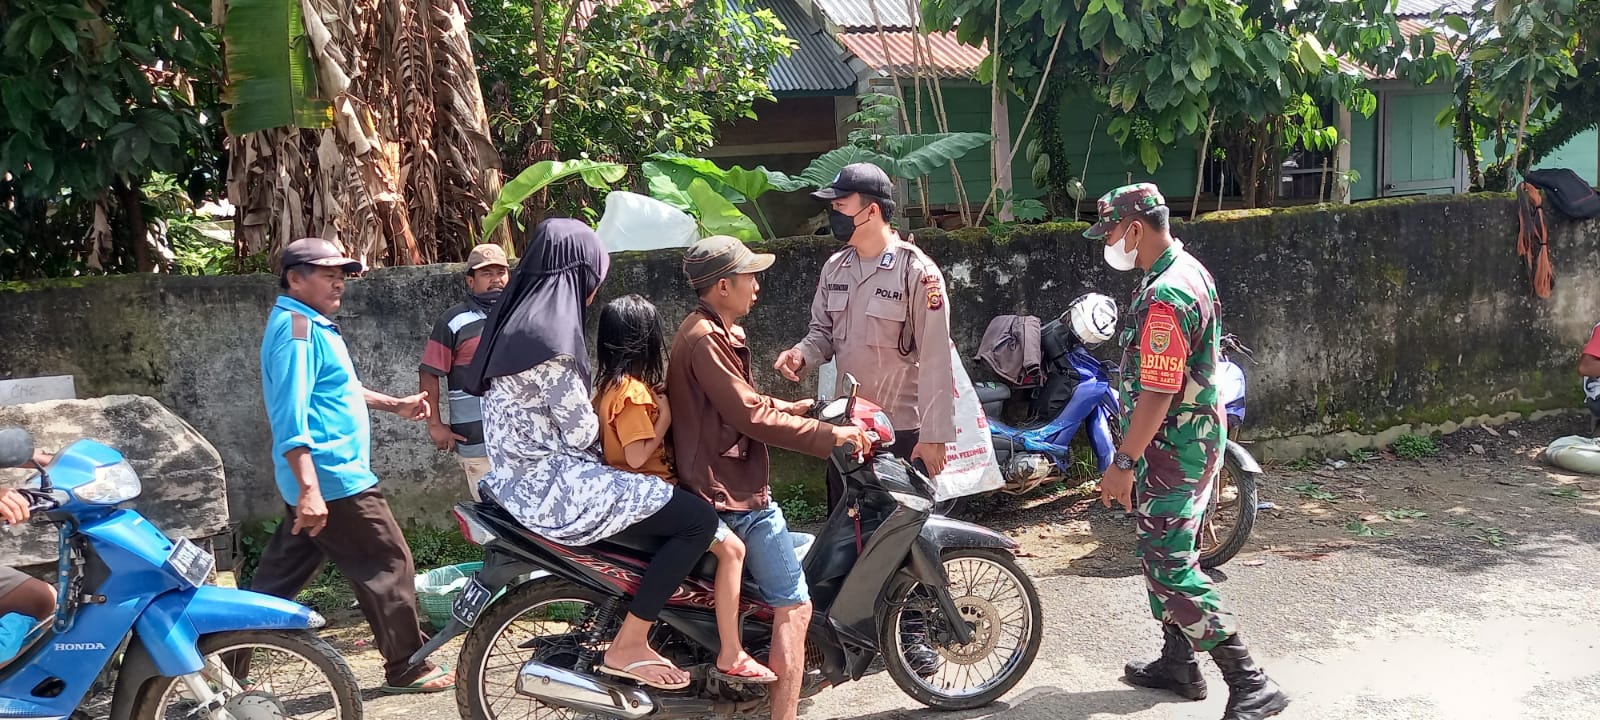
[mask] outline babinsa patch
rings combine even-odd
[[[1176,393],[1181,391],[1187,370],[1188,345],[1181,331],[1175,309],[1171,304],[1158,302],[1151,305],[1145,319],[1140,346],[1140,384],[1147,390]]]

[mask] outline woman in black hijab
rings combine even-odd
[[[601,671],[663,689],[678,689],[688,685],[689,675],[648,647],[647,633],[666,603],[711,544],[718,520],[710,504],[653,476],[631,473],[605,465],[595,449],[601,426],[591,404],[589,356],[584,337],[586,312],[609,268],[609,257],[592,229],[573,219],[549,219],[536,226],[502,298],[489,315],[467,379],[467,392],[483,395],[483,425],[491,470],[480,483],[482,496],[501,505],[530,530],[557,543],[580,546],[623,533],[661,547],[644,574],[628,615],[606,654]]]

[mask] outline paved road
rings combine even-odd
[[[1296,699],[1283,718],[1322,719],[1488,720],[1600,718],[1600,549],[1600,521],[1544,534],[1523,533],[1516,545],[1501,549],[1442,536],[1399,537],[1320,553],[1242,555],[1228,569],[1223,592],[1239,613],[1256,657]],[[1213,697],[1198,703],[1175,702],[1162,693],[1127,687],[1117,680],[1122,663],[1132,655],[1153,653],[1159,645],[1158,626],[1138,613],[1144,602],[1142,586],[1129,567],[1093,577],[1070,575],[1062,568],[1038,579],[1045,605],[1046,641],[1033,670],[1015,692],[986,710],[956,715],[921,710],[883,675],[821,694],[804,716],[816,720],[832,718],[962,720],[981,717],[1028,720],[1219,718],[1226,694],[1212,664],[1205,662]],[[368,718],[454,717],[453,699],[446,697],[376,698],[368,708]]]

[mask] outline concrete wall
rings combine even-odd
[[[1178,233],[1217,276],[1228,329],[1256,350],[1256,363],[1244,365],[1250,381],[1248,434],[1259,439],[1291,439],[1342,433],[1371,434],[1399,426],[1435,426],[1482,416],[1579,405],[1580,393],[1572,368],[1577,351],[1600,316],[1600,224],[1553,223],[1552,242],[1558,285],[1550,300],[1532,298],[1515,252],[1514,204],[1504,195],[1379,201],[1329,210],[1244,211],[1179,227]],[[49,282],[27,292],[0,295],[0,378],[73,373],[83,397],[126,392],[153,396],[175,410],[217,446],[228,472],[228,501],[236,518],[264,517],[281,511],[270,477],[268,430],[259,394],[258,339],[277,286],[269,277],[187,278],[144,276]],[[957,345],[970,354],[991,316],[1010,312],[1054,316],[1078,293],[1099,289],[1124,302],[1137,278],[1106,269],[1098,246],[1080,238],[1081,225],[1033,228],[996,241],[976,230],[920,238],[948,276]],[[458,266],[382,269],[350,284],[339,320],[362,378],[372,388],[396,394],[414,391],[417,359],[433,318],[458,298]],[[760,386],[792,398],[813,392],[780,379],[768,369],[776,354],[803,334],[817,271],[834,245],[827,239],[800,238],[770,243],[780,262],[764,278],[760,302],[747,323]],[[375,466],[403,520],[446,524],[448,504],[463,494],[458,469],[428,443],[423,426],[378,413],[374,425]],[[618,255],[599,302],[632,291],[651,297],[672,326],[691,307],[675,251]],[[775,465],[775,481],[819,480],[821,466],[786,456]]]

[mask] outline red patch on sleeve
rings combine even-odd
[[[1140,383],[1145,390],[1176,393],[1181,391],[1186,374],[1189,349],[1173,306],[1166,303],[1153,303],[1145,318],[1139,347],[1140,357]]]

